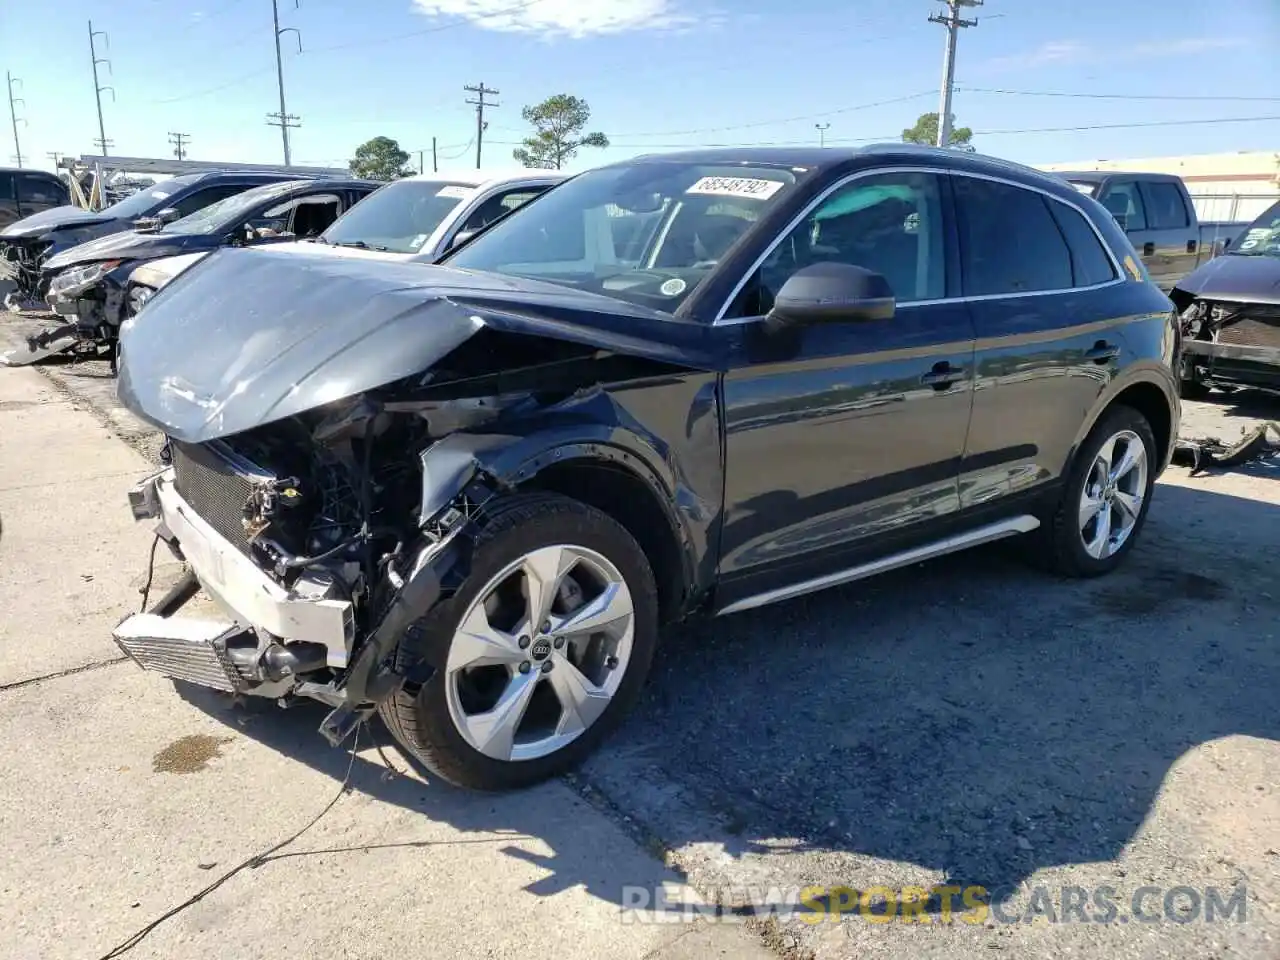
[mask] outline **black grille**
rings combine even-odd
[[[254,487],[255,480],[262,481],[271,479],[267,473],[246,462],[234,462],[237,458],[229,451],[216,444],[186,444],[171,440],[171,451],[177,491],[199,516],[223,537],[247,554],[250,550],[243,522],[245,505]]]
[[[1218,342],[1227,345],[1259,347],[1280,348],[1280,318],[1270,322],[1246,318],[1222,327],[1218,334]]]

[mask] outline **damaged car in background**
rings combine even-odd
[[[382,186],[357,209],[348,211],[315,240],[328,255],[433,262],[447,251],[569,176],[559,171],[525,170],[501,175],[485,172],[436,173],[407,177]],[[126,309],[136,313],[155,293],[205,256],[208,251],[165,257],[142,264],[129,275],[125,293]],[[315,244],[277,244],[276,252],[316,252]]]
[[[1210,387],[1248,387],[1280,393],[1280,202],[1275,203],[1247,226],[1223,255],[1204,264],[1181,280],[1169,294],[1180,314],[1184,339],[1181,377],[1183,396],[1203,396]]]
[[[61,252],[91,240],[127,230],[152,229],[186,216],[217,201],[260,185],[291,178],[285,174],[208,172],[174,177],[137,192],[98,212],[67,204],[33,214],[0,229],[0,278],[12,281],[17,288],[6,297],[6,305],[14,311],[42,303],[48,290],[42,271],[46,261]]]
[[[747,610],[1009,536],[1030,534],[1044,563],[1069,576],[1100,576],[1118,567],[1135,543],[1177,430],[1176,335],[1167,300],[1134,265],[1132,247],[1101,205],[1035,170],[953,151],[894,145],[855,151],[738,149],[639,158],[581,173],[489,227],[434,265],[272,250],[217,250],[124,323],[119,395],[126,407],[167,434],[166,467],[131,492],[131,508],[191,571],[166,597],[117,624],[115,642],[144,669],[233,694],[328,704],[320,732],[339,745],[377,712],[409,753],[443,780],[478,789],[526,786],[568,768],[596,746],[639,696],[663,623]],[[184,617],[179,608],[201,586],[223,612],[215,620]]]
[[[70,352],[109,357],[115,372],[117,333],[131,306],[138,309],[138,291],[128,291],[129,278],[139,264],[149,260],[210,251],[227,245],[246,246],[320,236],[340,215],[381,186],[378,182],[358,179],[310,178],[272,183],[242,191],[153,230],[120,232],[78,245],[48,258],[42,269],[47,302],[62,321],[28,338],[26,345],[0,357],[0,364],[15,366],[32,363],[52,355]]]

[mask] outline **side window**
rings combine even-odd
[[[929,173],[887,173],[856,179],[825,199],[773,249],[731,313],[741,316],[763,315],[771,309],[774,297],[788,278],[802,267],[822,262],[835,262],[859,266],[885,276],[899,304],[945,297],[945,238],[938,177]]]
[[[479,230],[534,198],[546,188],[542,187],[530,187],[526,186],[498,193],[488,198],[470,214],[460,228],[461,231]]]
[[[59,183],[46,177],[20,173],[17,177],[17,191],[19,201],[29,203],[52,204],[65,202],[65,192]]]
[[[240,193],[249,188],[247,185],[224,185],[196,191],[172,204],[177,211],[179,218],[185,217],[214,203]]]
[[[1080,212],[1064,203],[1049,200],[1048,205],[1059,228],[1068,245],[1071,260],[1074,286],[1085,287],[1115,280],[1117,275],[1113,262],[1096,234]]]
[[[1135,181],[1117,181],[1109,184],[1099,200],[1127,232],[1147,229],[1147,217],[1138,185]]]
[[[1142,182],[1141,191],[1145,204],[1148,226],[1152,229],[1174,229],[1185,228],[1189,226],[1188,216],[1182,193],[1175,184],[1167,181]]]
[[[254,218],[255,223],[266,221],[265,228],[272,233],[266,233],[262,228],[258,232],[269,235],[287,232],[299,237],[317,236],[337,218],[340,204],[339,198],[331,193],[293,198],[270,208],[259,218]]]
[[[12,174],[4,172],[0,172],[0,201],[12,201],[16,199],[14,184],[15,179]]]
[[[958,213],[964,292],[966,296],[1004,295],[1066,289],[1073,286],[1071,257],[1065,239],[1047,205],[1051,202],[1039,193],[1016,186],[965,176],[954,176],[953,181]]]

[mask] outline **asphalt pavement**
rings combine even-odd
[[[235,878],[152,936],[154,956],[273,956],[296,944],[307,957],[364,956],[450,944],[450,955],[642,956],[646,949],[704,949],[696,937],[743,936],[705,946],[738,957],[762,944],[788,958],[926,957],[1115,958],[1280,956],[1280,754],[1277,541],[1280,537],[1280,462],[1194,476],[1174,466],[1158,485],[1145,535],[1124,569],[1095,582],[1063,581],[1032,571],[1009,545],[959,555],[785,604],[670,632],[636,714],[575,776],[523,794],[478,798],[414,778],[385,779],[375,750],[356,757],[354,787],[298,846],[321,853],[280,858]],[[0,911],[31,956],[91,956],[234,863],[301,826],[338,789],[350,757],[323,745],[314,731],[323,710],[245,708],[116,664],[70,673],[112,658],[108,629],[135,601],[147,538],[123,516],[122,490],[159,444],[117,404],[104,363],[0,372],[0,609],[20,611],[2,622],[0,703],[6,742],[20,744],[0,819],[9,840]],[[1231,436],[1280,412],[1280,400],[1236,394],[1186,406],[1183,434]],[[791,898],[804,887],[811,913],[687,925],[680,903]],[[908,916],[875,916],[885,892],[901,901],[903,888],[944,889]],[[672,885],[659,925],[629,924],[663,879]],[[950,914],[950,890],[978,892],[991,908]]]

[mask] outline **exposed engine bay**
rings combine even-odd
[[[1280,303],[1252,302],[1193,297],[1175,289],[1173,299],[1179,310],[1184,353],[1182,379],[1185,384],[1223,386],[1242,385],[1273,392],[1280,391]]]
[[[243,621],[244,601],[223,604],[239,621],[208,638],[221,663],[173,667],[171,652],[168,674],[201,673],[197,681],[234,692],[288,701],[297,695],[318,699],[337,708],[322,729],[335,744],[345,738],[390,684],[424,680],[434,666],[421,663],[417,677],[389,670],[387,659],[424,603],[424,589],[445,594],[466,576],[464,529],[484,524],[484,502],[510,485],[472,453],[459,456],[436,445],[442,438],[462,439],[474,452],[490,445],[484,434],[528,417],[552,415],[576,404],[611,402],[597,384],[615,374],[670,370],[665,364],[607,353],[585,345],[484,330],[442,359],[432,371],[246,431],[199,444],[168,439],[163,456],[169,468],[143,485],[132,497],[136,517],[159,516],[161,539],[172,537],[165,524],[191,511],[267,577],[294,613],[281,619],[297,624],[299,604],[310,604],[317,618],[329,610],[342,610],[341,628],[315,618],[298,638],[273,634],[270,624]],[[153,617],[134,617],[116,630],[117,643],[142,664],[154,663],[165,629]],[[182,560],[193,538],[190,531],[169,543]],[[207,560],[200,582],[217,600],[223,585],[209,580]],[[167,598],[158,605],[168,614],[195,590],[188,582],[177,604]],[[182,501],[177,511],[167,512],[161,500],[175,493]],[[211,566],[225,569],[238,560],[224,558]],[[512,437],[489,433],[494,445]],[[207,681],[211,666],[219,683]]]

